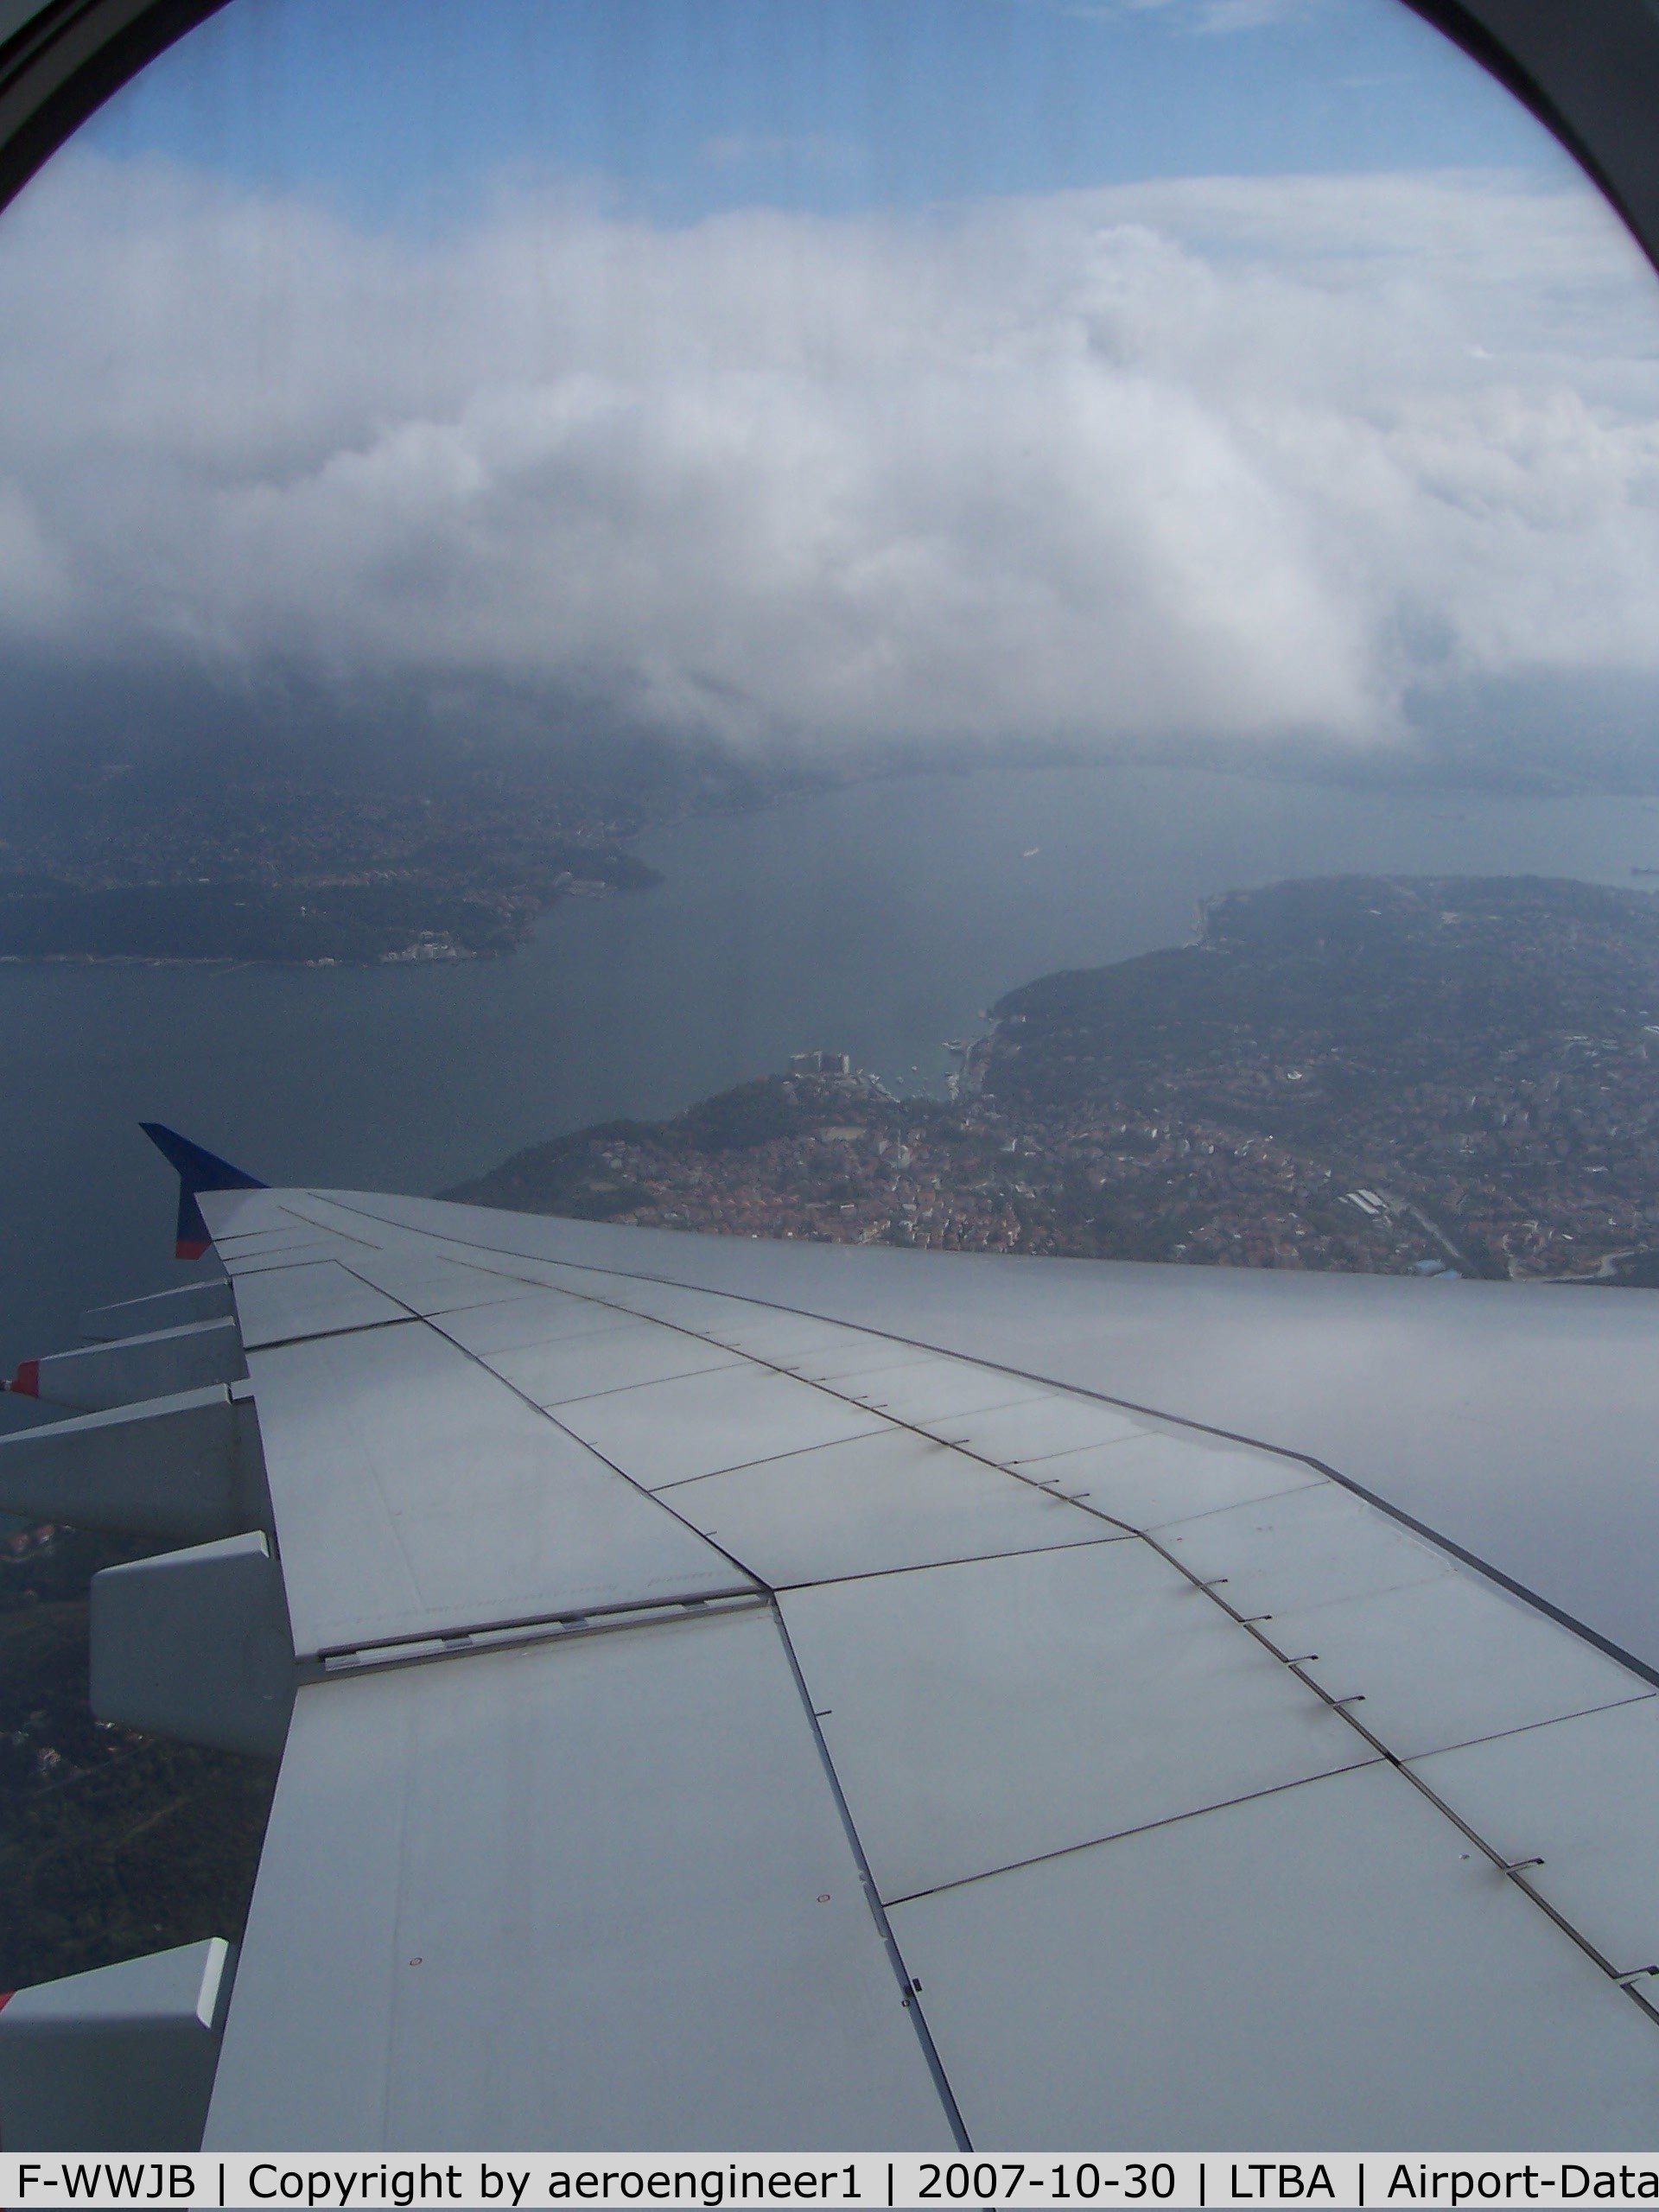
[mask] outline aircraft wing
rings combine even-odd
[[[207,2147],[751,2149],[1322,2146],[1642,2147],[1659,2113],[1659,1898],[1649,1840],[1659,1810],[1659,1707],[1648,1667],[1423,1534],[1313,1459],[1181,1419],[1196,1382],[1141,1373],[1101,1317],[1147,1272],[696,1238],[360,1195],[250,1189],[200,1197],[234,1310],[114,1336],[43,1382],[87,1409],[0,1449],[87,1485],[112,1431],[170,1421],[151,1492],[177,1491],[178,1436],[212,1408],[229,1445],[191,1460],[194,1545],[95,1585],[94,1693],[134,1724],[281,1752],[281,1773],[245,1942],[192,2016],[219,2056],[194,2090]],[[1288,1310],[1270,1276],[1243,1280],[1230,1332],[1204,1271],[1177,1269],[1224,1382]],[[213,1330],[221,1378],[123,1410],[96,1379],[124,1344],[170,1382]],[[0,2122],[17,2142],[5,2068],[40,2045],[39,2016],[96,1974],[24,1994],[0,2018]],[[1472,1286],[1392,1285],[1440,1331]],[[1282,1325],[1281,1428],[1322,1417],[1297,1408],[1294,1314]],[[1032,1332],[1063,1291],[1073,1319],[1045,1360]],[[1577,1294],[1614,1324],[1646,1296]]]

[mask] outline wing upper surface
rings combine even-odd
[[[1306,1463],[931,1346],[904,1338],[664,1274],[666,1242],[705,1267],[695,1237],[607,1246],[640,1268],[596,1267],[585,1225],[501,1219],[492,1248],[467,1209],[261,1191],[205,1199],[238,1294],[259,1329],[310,1328],[249,1350],[296,1647],[317,1662],[298,1698],[225,2046],[209,2142],[613,2146],[970,2142],[977,2147],[1284,2141],[1637,2145],[1651,2139],[1659,2082],[1659,2021],[1642,1994],[1659,1944],[1644,1806],[1618,1780],[1659,1723],[1650,1681]],[[467,2056],[486,2037],[514,2059],[486,2080]]]
[[[414,1199],[354,1196],[334,1211],[342,1224],[375,1219],[436,1231],[474,1249],[556,1256],[566,1265],[677,1281],[874,1330],[1086,1391],[1098,1391],[1322,1460],[1659,1669],[1659,1620],[1650,1598],[1659,1571],[1659,1477],[1653,1417],[1653,1347],[1659,1331],[1659,1292],[1473,1281],[1429,1284],[1389,1277],[953,1255],[711,1236],[535,1218]]]

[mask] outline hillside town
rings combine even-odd
[[[1659,913],[1650,895],[1549,880],[1344,879],[1212,901],[1198,944],[1027,986],[1000,1002],[991,1033],[957,1048],[962,1065],[950,1100],[899,1099],[842,1055],[821,1051],[664,1123],[613,1123],[529,1151],[452,1195],[504,1206],[731,1235],[1203,1264],[1618,1282],[1659,1281]]]

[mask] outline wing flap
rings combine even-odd
[[[950,2146],[953,2135],[880,1921],[872,1910],[788,1656],[770,1612],[757,1608],[391,1671],[302,1690],[278,1789],[206,2139],[207,2148],[690,2150]]]

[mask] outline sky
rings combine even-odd
[[[1386,776],[1429,773],[1659,785],[1659,289],[1624,231],[1535,123],[1396,0],[237,0],[106,108],[0,220],[0,652],[18,724],[105,728],[124,743],[176,695],[232,724],[307,686],[367,727],[642,728],[746,753],[836,758],[1124,753]]]
[[[322,198],[354,221],[414,230],[445,229],[476,213],[502,171],[592,179],[621,205],[676,222],[754,202],[836,215],[1182,175],[1314,174],[1455,165],[1498,167],[1550,158],[1538,126],[1441,38],[1391,0],[238,0],[104,110],[82,142],[119,158],[160,152],[246,185]]]

